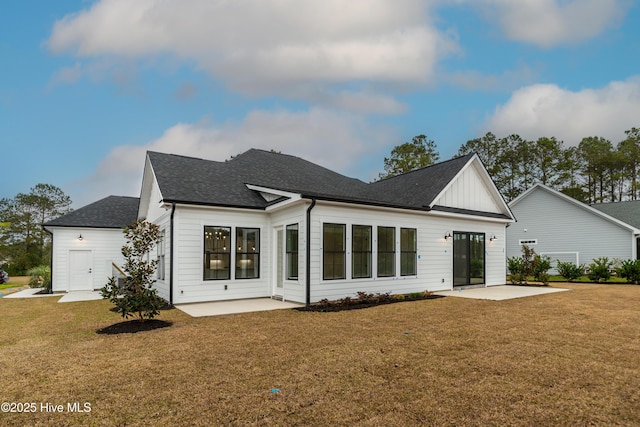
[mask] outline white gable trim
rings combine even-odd
[[[586,211],[624,228],[633,231],[635,235],[640,234],[640,229],[634,227],[609,215],[602,212],[588,205],[560,192],[540,183],[536,183],[536,184],[521,194],[509,204],[512,207],[516,205],[535,191],[542,190],[547,192]]]
[[[457,173],[434,199],[429,206],[429,208],[433,208],[443,197],[451,188],[456,181],[460,179],[465,172],[475,163],[478,167],[476,169],[482,181],[487,187],[489,194],[493,199],[500,211],[504,214],[510,217],[512,221],[516,219],[515,218],[508,204],[507,204],[483,165],[478,156],[474,154],[465,165]]]

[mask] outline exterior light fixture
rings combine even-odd
[[[488,240],[493,241],[497,240],[497,237],[494,235]]]
[[[446,232],[446,233],[444,237],[445,240],[451,239],[452,236],[450,232]]]
[[[80,234],[77,239],[80,241],[83,241],[84,239],[82,235]]]

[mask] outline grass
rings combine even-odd
[[[562,284],[574,291],[496,302],[452,297],[386,305],[360,310],[324,313],[283,310],[194,319],[177,310],[163,311],[160,318],[174,323],[172,327],[128,335],[99,335],[94,331],[122,320],[106,301],[57,304],[55,297],[0,301],[0,356],[0,402],[90,403],[91,413],[59,413],[1,414],[0,425],[27,425],[469,425],[640,425],[640,286]]]

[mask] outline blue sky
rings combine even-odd
[[[111,194],[138,196],[146,149],[223,161],[250,148],[274,149],[308,159],[344,174],[366,180],[375,178],[393,147],[423,133],[436,142],[443,160],[452,157],[463,143],[491,131],[501,137],[515,132],[528,139],[554,135],[568,145],[577,145],[582,137],[596,135],[610,139],[615,144],[624,138],[624,130],[640,126],[640,8],[631,0],[348,0],[223,0],[65,0],[47,1],[25,0],[3,4],[0,15],[0,142],[3,154],[0,197],[13,197],[40,182],[57,185],[72,197],[75,208]]]

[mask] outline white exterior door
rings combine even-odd
[[[70,260],[69,287],[69,291],[80,291],[93,290],[93,285],[92,274],[93,270],[92,259],[92,251],[88,250],[71,250],[69,253]]]

